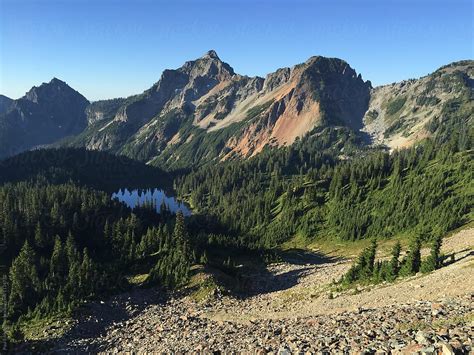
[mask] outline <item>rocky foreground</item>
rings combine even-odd
[[[350,261],[320,257],[272,265],[262,273],[248,276],[254,281],[246,297],[223,296],[217,291],[211,297],[199,302],[188,295],[177,295],[167,298],[156,289],[137,289],[132,292],[85,306],[69,326],[69,331],[59,338],[53,339],[45,329],[49,349],[56,353],[98,352],[113,353],[131,352],[186,353],[270,353],[279,354],[302,353],[390,353],[419,354],[473,354],[474,326],[474,229],[467,229],[444,241],[443,253],[452,255],[455,262],[427,275],[419,275],[388,284],[336,292],[331,288],[332,282],[346,272],[350,265]]]
[[[373,309],[359,309],[338,314],[278,319],[257,319],[242,323],[211,320],[201,316],[207,309],[217,306],[212,304],[198,308],[192,303],[182,299],[173,299],[165,303],[150,305],[139,311],[130,303],[130,299],[114,301],[113,307],[128,309],[130,319],[118,321],[96,316],[109,314],[110,306],[97,306],[91,315],[86,315],[82,322],[91,326],[83,326],[56,346],[55,350],[61,352],[167,352],[233,352],[289,354],[294,353],[373,353],[378,352],[434,354],[440,352],[444,354],[467,354],[472,352],[474,333],[474,294],[459,298],[440,300],[436,302],[422,301]],[[96,333],[102,328],[102,334]],[[101,328],[108,322],[108,327]]]

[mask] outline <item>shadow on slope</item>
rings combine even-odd
[[[297,285],[300,279],[306,275],[313,272],[321,265],[334,263],[341,260],[339,258],[327,256],[323,254],[300,249],[293,249],[279,252],[278,256],[282,263],[277,263],[273,265],[277,268],[269,268],[263,265],[256,268],[248,268],[242,267],[239,271],[237,276],[236,295],[241,298],[251,297],[256,295],[285,290]]]
[[[118,323],[124,322],[141,312],[150,305],[166,303],[167,297],[166,293],[161,291],[157,288],[143,289],[137,288],[129,292],[112,297],[105,301],[97,301],[91,302],[75,311],[73,316],[74,320],[74,325],[59,338],[55,338],[25,341],[10,350],[14,353],[51,353],[60,354],[83,353],[96,353],[105,350],[105,344],[96,339],[106,334],[107,330]],[[45,334],[49,331],[45,328],[44,332]]]

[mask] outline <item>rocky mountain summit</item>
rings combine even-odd
[[[50,144],[67,136],[80,133],[87,125],[85,110],[89,103],[86,98],[59,79],[54,78],[48,83],[44,83],[38,87],[34,87],[21,98],[10,102],[7,110],[0,115],[0,157],[8,156],[41,145]]]
[[[458,121],[466,117],[471,124],[474,113],[474,61],[460,61],[440,68],[432,74],[418,79],[413,79],[378,87],[372,90],[369,107],[364,117],[364,130],[370,134],[376,144],[383,144],[393,148],[400,148],[409,146],[423,138],[430,136],[440,128],[449,125],[449,120]],[[465,129],[469,130],[466,124]]]
[[[67,144],[95,149],[105,149],[149,162],[171,167],[181,167],[213,161],[220,161],[236,157],[247,157],[259,153],[264,147],[289,145],[318,127],[341,126],[367,135],[373,144],[381,144],[393,149],[408,146],[439,131],[446,133],[454,121],[472,122],[473,68],[473,61],[463,61],[450,64],[425,77],[375,88],[344,61],[336,58],[312,57],[305,62],[290,68],[282,68],[264,77],[250,77],[238,74],[212,50],[202,57],[188,62],[176,70],[166,70],[158,82],[142,94],[123,99],[94,102],[88,110],[93,113],[88,129]]]
[[[22,99],[10,101],[6,98],[1,99],[0,116],[1,156],[10,155],[43,144],[49,144],[70,136],[58,144],[108,151],[155,164],[176,168],[216,161],[253,156],[267,147],[290,145],[318,127],[339,126],[356,132],[375,144],[395,148],[408,146],[426,137],[440,133],[447,136],[451,123],[463,120],[465,125],[472,121],[474,86],[474,61],[462,61],[448,65],[427,76],[375,88],[343,60],[316,56],[290,68],[281,68],[263,78],[240,75],[228,64],[221,60],[215,51],[211,50],[198,59],[187,62],[178,69],[166,70],[152,87],[138,95],[89,103],[85,98],[58,79],[31,89]]]
[[[370,82],[366,82],[345,62],[339,59],[319,57],[313,57],[304,63],[291,68],[280,69],[264,78],[239,75],[212,50],[196,60],[187,62],[179,69],[164,71],[159,81],[143,94],[131,97],[122,102],[107,103],[99,102],[91,105],[108,107],[108,113],[92,109],[95,118],[88,120],[93,123],[85,132],[72,141],[72,145],[83,145],[92,149],[107,149],[149,161],[154,159],[179,160],[181,155],[189,153],[197,148],[204,150],[200,159],[226,159],[232,156],[248,156],[258,153],[267,145],[279,146],[291,144],[317,126],[327,124],[341,124],[357,130],[362,127],[362,118],[367,108],[371,86]],[[209,137],[217,137],[217,142],[208,142]]]

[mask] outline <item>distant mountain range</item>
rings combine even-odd
[[[22,151],[49,144],[104,150],[152,163],[174,168],[255,155],[266,147],[289,145],[318,127],[338,126],[353,130],[370,139],[370,143],[385,145],[390,148],[410,146],[421,139],[435,134],[451,120],[463,119],[471,128],[474,108],[474,61],[470,60],[450,64],[425,77],[374,88],[343,60],[316,56],[291,68],[282,68],[264,78],[239,75],[212,50],[196,60],[187,62],[180,69],[164,71],[159,81],[141,94],[128,97],[89,103],[87,99],[58,79],[31,89],[25,96],[16,101],[0,96],[0,157],[12,155]]]

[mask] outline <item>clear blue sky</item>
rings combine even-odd
[[[92,100],[125,96],[141,92],[157,81],[165,68],[178,68],[185,61],[199,57],[210,49],[215,49],[222,60],[228,62],[239,74],[262,76],[280,67],[293,65],[304,61],[312,55],[321,55],[345,59],[366,79],[377,85],[422,76],[449,62],[473,58],[473,0],[285,0],[276,0],[166,1],[70,0],[54,1],[0,0],[0,93],[16,99],[21,96],[31,87],[58,77]]]

